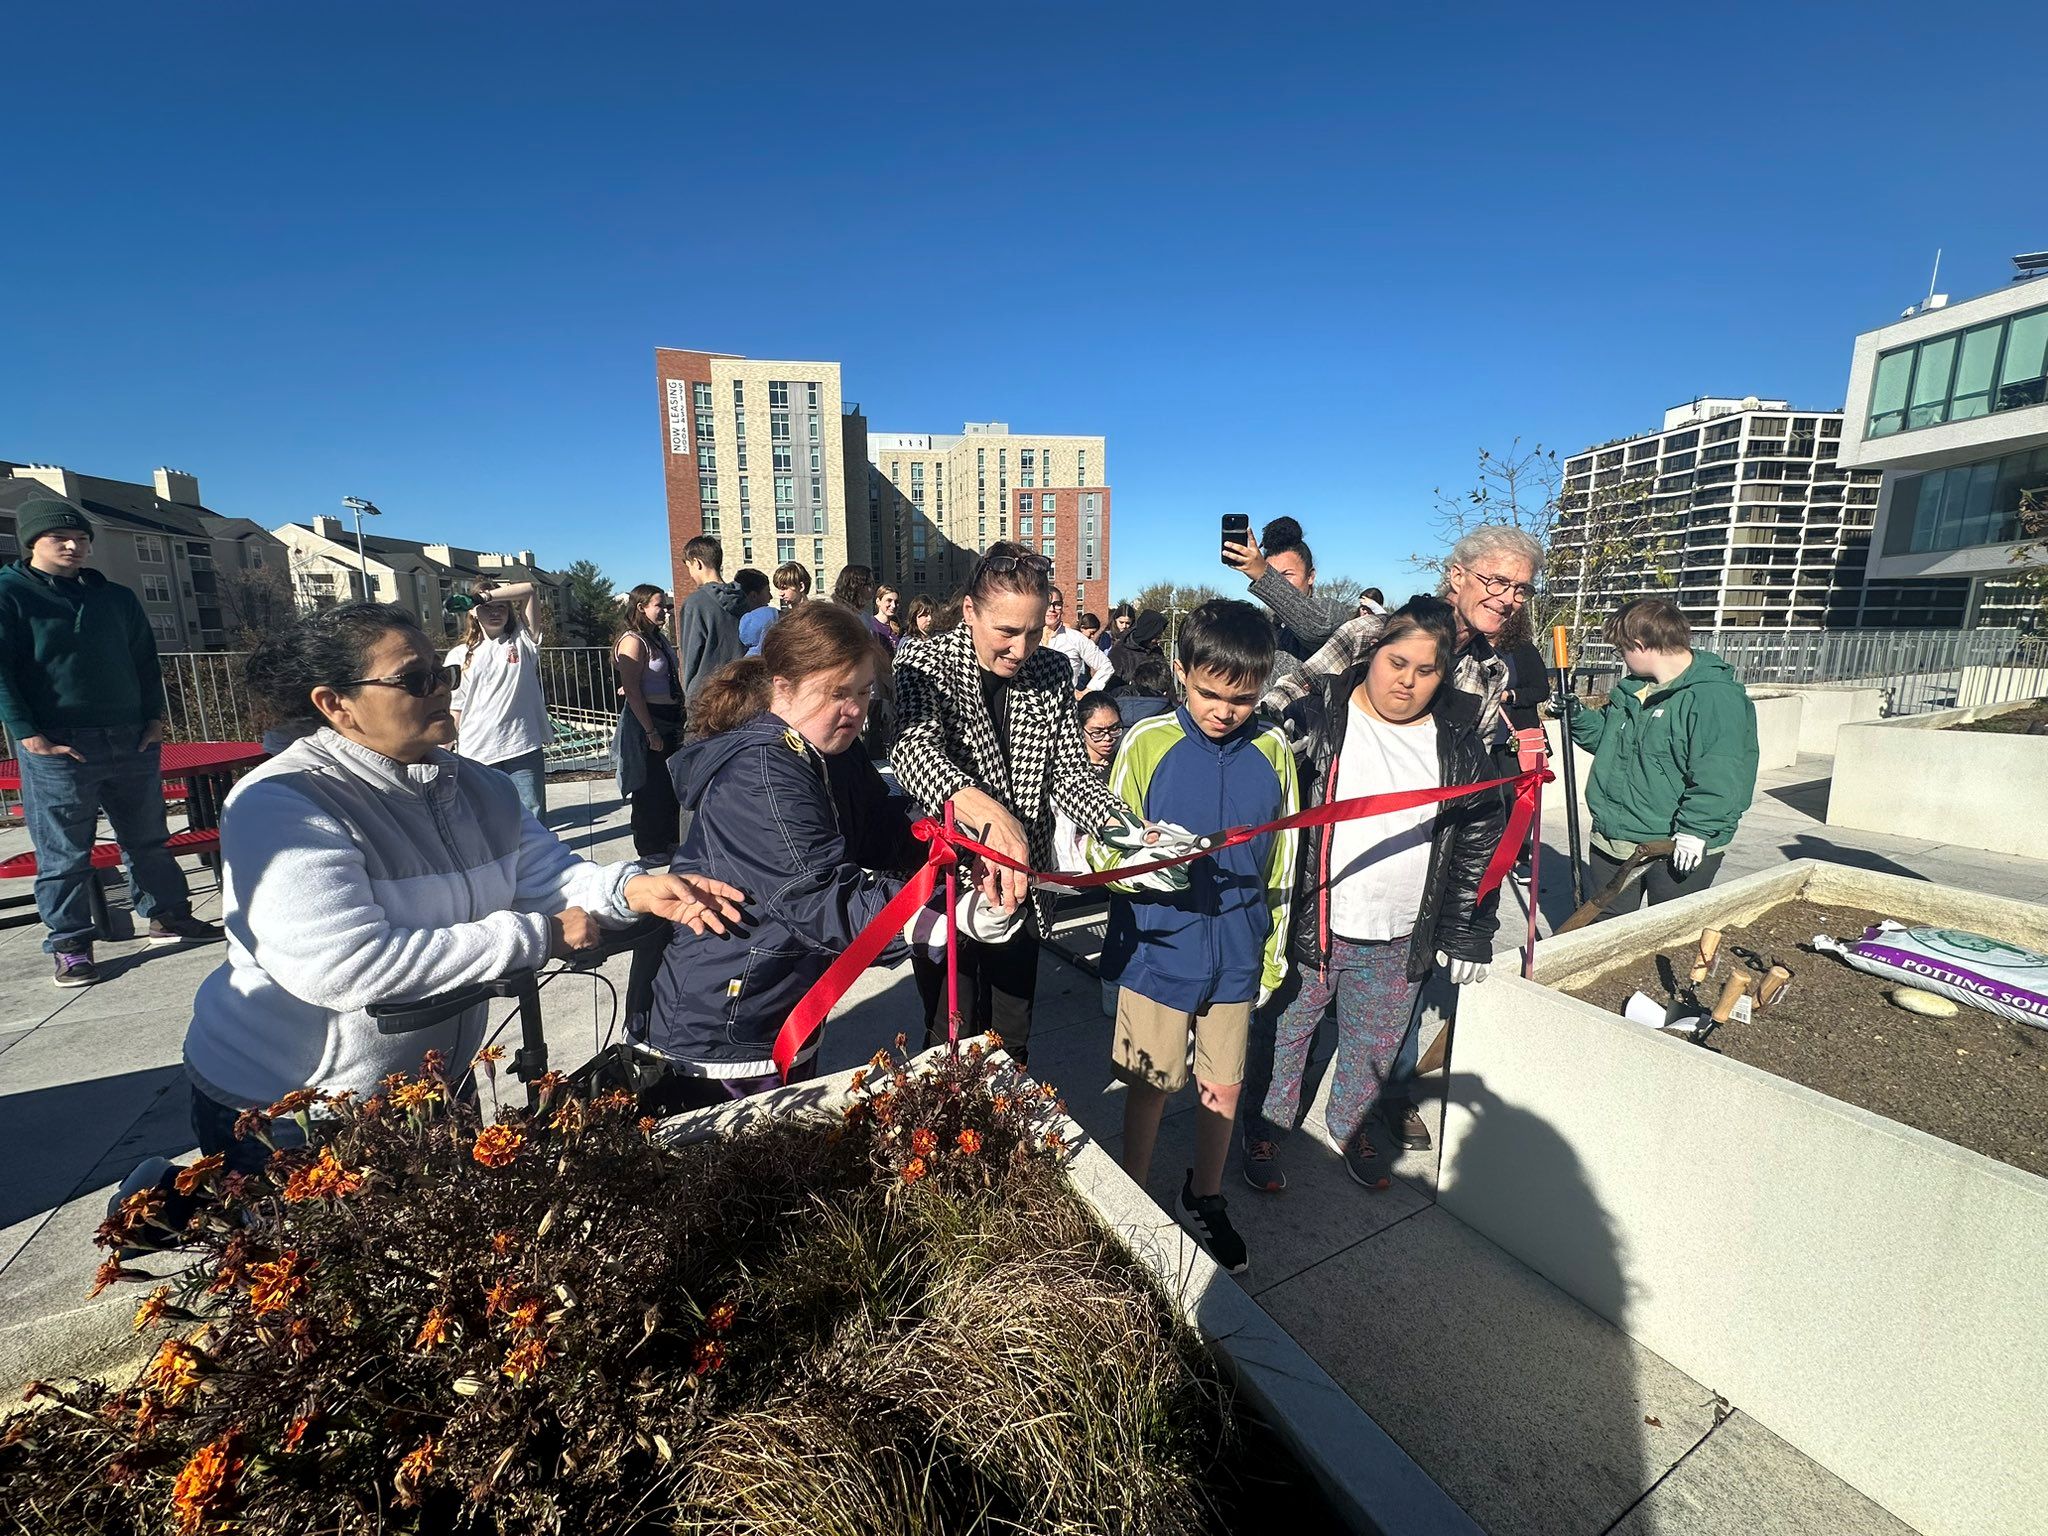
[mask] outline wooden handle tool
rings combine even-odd
[[[1697,944],[1696,956],[1690,972],[1690,983],[1697,985],[1705,981],[1710,971],[1722,938],[1721,930],[1711,927],[1702,928]]]
[[[1770,1006],[1782,997],[1793,979],[1793,974],[1787,967],[1773,963],[1757,990],[1757,1000],[1760,1006]]]
[[[1719,1024],[1727,1022],[1739,999],[1748,992],[1752,977],[1746,972],[1740,972],[1730,978],[1723,988],[1719,998],[1711,1013],[1712,1022]]]

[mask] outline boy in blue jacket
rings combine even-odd
[[[1195,1165],[1184,1178],[1179,1212],[1218,1263],[1234,1274],[1249,1266],[1245,1245],[1231,1224],[1220,1188],[1243,1078],[1250,1010],[1283,979],[1295,842],[1293,832],[1268,833],[1177,869],[1142,875],[1115,887],[1102,963],[1104,977],[1119,983],[1113,1056],[1114,1073],[1127,1084],[1123,1165],[1135,1180],[1145,1183],[1167,1097],[1187,1084],[1190,1047],[1199,1095]],[[1294,761],[1281,730],[1253,718],[1276,649],[1272,626],[1249,602],[1219,599],[1196,608],[1179,632],[1174,670],[1187,700],[1179,709],[1144,720],[1127,733],[1112,769],[1110,786],[1136,817],[1207,832],[1266,823],[1294,814],[1300,800]],[[1098,840],[1090,844],[1090,861],[1100,870],[1131,861],[1131,855]]]

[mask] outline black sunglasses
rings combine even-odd
[[[1009,555],[983,556],[978,566],[980,570],[1000,574],[1006,574],[1022,570],[1049,574],[1054,569],[1054,561],[1039,554]]]
[[[414,698],[425,699],[445,689],[451,690],[458,685],[461,668],[452,666],[439,666],[428,668],[414,668],[392,676],[356,679],[335,686],[338,690],[366,686],[399,687]]]

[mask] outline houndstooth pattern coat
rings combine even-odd
[[[1023,665],[1013,682],[1008,717],[1009,753],[1005,758],[985,706],[971,633],[964,625],[900,654],[894,671],[901,730],[889,760],[901,785],[931,816],[942,817],[945,802],[962,788],[980,788],[1008,808],[1025,830],[1034,869],[1056,868],[1054,806],[1080,827],[1094,829],[1117,819],[1121,804],[1090,768],[1075,712],[1071,666],[1064,654],[1042,646]],[[1049,932],[1053,892],[1038,886],[1033,897],[1041,933]]]

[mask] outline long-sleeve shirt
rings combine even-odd
[[[158,652],[148,620],[133,592],[89,568],[76,577],[61,577],[34,570],[25,559],[0,569],[0,719],[13,741],[78,728],[140,726],[163,717],[165,704]]]
[[[1355,614],[1355,609],[1317,597],[1312,593],[1298,590],[1277,571],[1269,569],[1249,586],[1250,593],[1270,609],[1280,623],[1301,645],[1304,658],[1326,643],[1337,630]]]
[[[1098,646],[1079,631],[1068,625],[1045,637],[1045,645],[1067,656],[1073,668],[1075,690],[1091,691],[1107,688],[1114,670],[1108,656]]]

